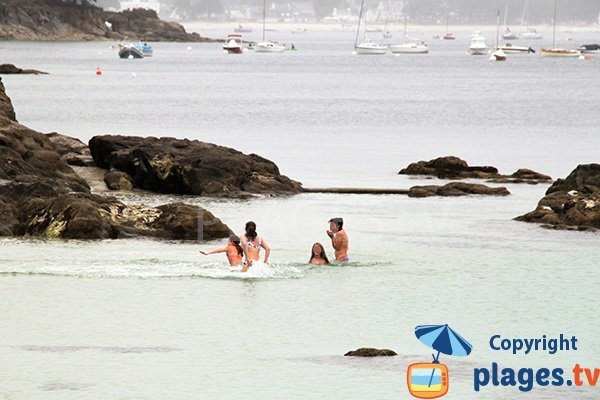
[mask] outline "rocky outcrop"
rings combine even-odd
[[[469,195],[481,195],[504,196],[510,195],[510,192],[504,187],[491,187],[481,184],[476,184],[460,182],[452,182],[442,186],[437,185],[419,186],[414,186],[409,189],[408,196],[420,198],[425,197],[438,196],[451,197]]]
[[[595,230],[600,229],[600,164],[579,165],[566,179],[559,179],[546,191],[546,195],[539,201],[535,210],[514,219],[520,221],[538,223],[547,228],[562,229]]]
[[[274,163],[255,154],[246,155],[234,149],[193,140],[169,138],[141,137],[133,137],[106,135],[93,137],[88,144],[96,164],[101,168],[121,170],[131,176],[134,187],[161,193],[188,194],[222,197],[238,197],[251,194],[284,195],[299,193],[302,185],[281,174]]]
[[[104,176],[104,181],[108,189],[113,190],[132,190],[133,186],[131,177],[126,173],[116,170],[109,170]]]
[[[495,167],[487,166],[469,166],[466,161],[454,156],[447,156],[438,158],[428,161],[421,161],[411,164],[407,167],[399,171],[399,174],[412,175],[423,175],[434,176],[441,179],[473,178],[486,179],[498,176],[498,171]]]
[[[40,71],[32,69],[24,69],[14,66],[16,65],[10,64],[0,64],[0,74],[36,74],[34,75],[43,74],[49,74],[46,72]]]
[[[395,356],[398,354],[392,350],[388,349],[364,348],[360,348],[356,350],[349,351],[343,356],[366,357],[370,357],[391,356]]]
[[[208,211],[196,206],[173,204],[154,208],[141,205],[127,205],[113,198],[92,194],[85,180],[77,175],[57,150],[58,145],[48,136],[32,130],[17,123],[14,119],[14,112],[0,79],[0,235],[9,236],[31,235],[56,238],[100,239],[145,236],[169,239],[211,239],[227,237],[232,233],[230,229]]]
[[[105,39],[122,40],[171,41],[188,42],[209,41],[196,33],[188,34],[180,24],[160,20],[154,11],[139,9],[117,13],[105,11],[100,8],[84,2],[80,4],[58,0],[48,0],[43,2],[34,0],[4,0],[0,6],[0,39],[7,40],[94,40]]]
[[[421,161],[414,163],[399,171],[399,174],[410,175],[420,175],[431,176],[443,179],[465,179],[469,178],[478,179],[486,179],[490,182],[495,183],[527,183],[534,184],[542,182],[549,182],[552,178],[546,175],[527,169],[520,169],[510,175],[503,175],[498,172],[498,169],[492,166],[469,166],[466,161],[454,156],[446,156],[427,161]]]
[[[78,139],[74,138],[54,132],[46,135],[53,144],[55,149],[60,155],[62,160],[68,164],[74,166],[91,166],[95,165],[87,145]]]

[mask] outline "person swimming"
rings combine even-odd
[[[207,252],[200,251],[201,254],[206,255],[221,253],[226,253],[228,261],[231,266],[238,266],[243,264],[243,250],[240,244],[240,238],[235,235],[230,236],[226,246],[222,248],[215,249]]]
[[[330,239],[335,252],[336,261],[349,261],[348,254],[348,237],[343,227],[343,219],[340,217],[329,219],[330,229],[326,232]]]
[[[313,244],[311,251],[311,256],[308,263],[315,265],[325,265],[330,263],[326,254],[324,248],[322,244],[318,242]]]
[[[248,221],[245,226],[245,232],[241,237],[242,248],[245,256],[246,262],[241,272],[246,272],[255,262],[259,261],[261,248],[265,250],[264,260],[263,263],[267,265],[270,254],[270,248],[267,242],[256,233],[256,224],[252,221]]]

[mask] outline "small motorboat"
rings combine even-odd
[[[241,34],[229,34],[226,39],[225,43],[223,45],[223,50],[228,53],[233,54],[241,54],[243,51],[243,42]]]
[[[119,57],[123,59],[139,59],[144,58],[144,55],[141,50],[137,49],[135,46],[131,45],[127,46],[123,46],[119,51]]]
[[[581,53],[588,54],[600,54],[600,45],[598,44],[586,44],[588,45],[583,45],[578,48],[577,51],[578,49]]]
[[[260,53],[277,53],[282,52],[286,50],[286,46],[272,41],[262,41],[264,42],[259,42],[255,44],[254,48],[255,52]]]
[[[467,54],[472,55],[486,55],[488,52],[488,47],[485,42],[485,37],[481,35],[477,32],[472,35],[471,39],[471,43],[467,51]]]
[[[138,42],[135,46],[135,48],[141,51],[145,58],[146,57],[151,57],[153,54],[153,48],[148,43],[144,43]]]

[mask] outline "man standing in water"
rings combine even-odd
[[[327,235],[331,238],[332,245],[335,251],[335,256],[337,261],[348,261],[349,259],[347,254],[348,252],[348,237],[346,233],[343,229],[343,219],[338,217],[339,218],[333,218],[329,220],[330,228],[331,229],[327,231]]]

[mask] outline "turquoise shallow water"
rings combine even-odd
[[[31,239],[0,239],[0,356],[6,367],[0,369],[0,399],[293,398],[406,399],[406,369],[410,363],[430,361],[432,353],[413,336],[416,324],[448,323],[474,345],[473,353],[467,358],[440,357],[450,370],[450,399],[515,399],[522,394],[515,388],[486,387],[479,393],[473,392],[473,370],[493,363],[515,368],[597,367],[600,345],[597,320],[600,248],[598,234],[547,230],[511,220],[535,207],[548,185],[509,185],[512,196],[414,199],[398,196],[300,194],[294,197],[227,200],[142,194],[117,194],[122,201],[158,204],[176,200],[206,206],[237,232],[252,218],[273,249],[271,277],[244,277],[227,269],[223,256],[202,257],[197,250],[222,246],[222,242],[188,243],[141,240],[105,241],[51,241]],[[474,164],[494,164],[506,173],[525,166],[563,177],[580,162],[597,161],[599,116],[594,112],[599,81],[593,73],[598,61],[516,59],[502,66],[463,56],[466,41],[448,44],[433,43],[429,58],[354,58],[345,50],[345,33],[324,33],[321,39],[309,35],[297,43],[300,51],[277,58],[246,54],[239,58],[225,57],[215,45],[155,44],[155,58],[133,64],[108,52],[106,43],[2,43],[1,50],[17,65],[49,70],[51,76],[2,77],[22,123],[43,131],[60,131],[85,139],[100,133],[161,134],[213,141],[272,158],[288,176],[312,186],[341,185],[403,187],[436,182],[395,175],[408,162],[454,153]],[[313,241],[326,242],[327,219],[343,215],[349,235],[351,262],[345,266],[311,267],[306,264]],[[579,338],[579,350],[551,355],[541,350],[528,355],[490,350],[490,336],[537,338],[562,334]],[[594,399],[598,390],[566,388],[536,388],[527,396],[533,399]],[[384,359],[354,359],[342,357],[346,351],[364,346],[393,348],[401,355]],[[100,81],[93,73],[100,62],[105,72]]]

